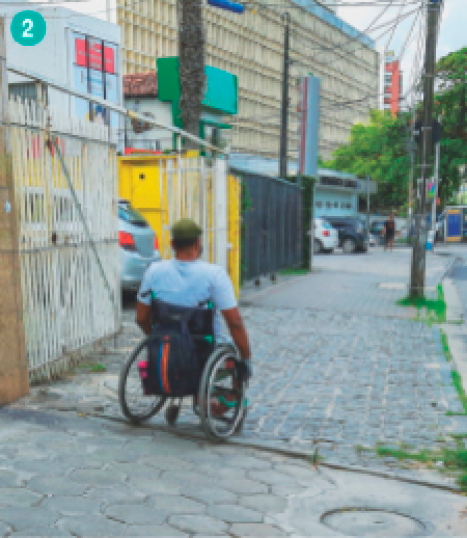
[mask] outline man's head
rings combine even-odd
[[[389,219],[390,217],[391,222],[394,218],[394,215],[395,214],[391,213]]]
[[[187,261],[198,259],[202,251],[201,240],[202,230],[192,219],[184,218],[176,222],[172,227],[171,233],[172,239],[171,243],[177,258]]]

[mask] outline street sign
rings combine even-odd
[[[235,13],[242,14],[244,11],[244,5],[234,2],[227,0],[207,0],[207,4],[218,8],[227,10]]]

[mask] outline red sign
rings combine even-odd
[[[154,150],[150,150],[130,148],[125,148],[125,155],[138,154],[146,154],[161,155],[163,151]]]
[[[96,70],[101,71],[103,70],[102,44],[102,41],[90,38],[88,41],[88,47],[89,67]]]
[[[114,74],[115,72],[115,56],[114,49],[110,47],[104,46],[104,68],[105,72]]]
[[[87,67],[86,43],[85,39],[77,38],[75,38],[75,61],[78,66]]]

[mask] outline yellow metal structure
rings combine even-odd
[[[227,226],[227,240],[229,247],[227,259],[227,269],[232,280],[237,298],[239,294],[240,275],[240,182],[235,176],[227,176],[227,199],[228,215],[226,224],[217,222],[212,202],[213,196],[213,173],[211,168],[207,166],[205,159],[199,157],[197,152],[188,152],[185,156],[171,155],[142,155],[118,158],[118,180],[119,198],[129,200],[133,207],[143,215],[156,233],[159,241],[159,248],[163,258],[170,259],[172,255],[170,244],[170,227],[173,221],[184,216],[189,216],[199,223],[205,231],[204,238],[204,246],[207,261],[215,262],[216,229]]]

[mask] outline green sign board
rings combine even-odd
[[[209,66],[205,66],[206,80],[206,92],[202,104],[204,108],[216,112],[227,115],[235,115],[238,111],[238,86],[237,77],[228,72]],[[167,101],[172,103],[172,109],[174,125],[181,128],[183,127],[179,107],[180,94],[179,61],[178,57],[157,58],[158,99],[162,101]]]

